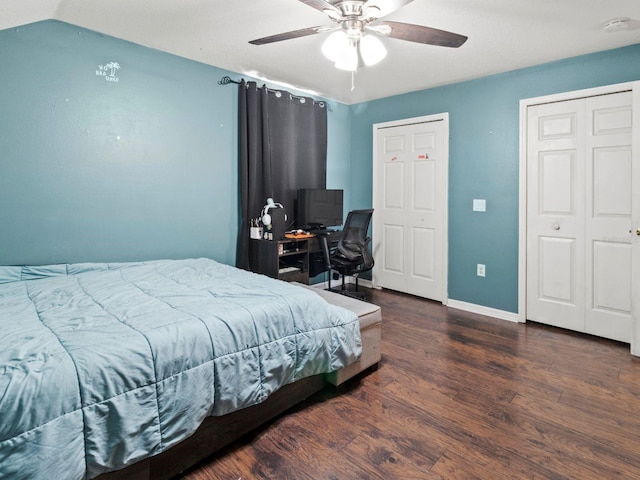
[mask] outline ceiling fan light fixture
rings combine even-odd
[[[337,62],[342,53],[350,47],[349,40],[346,33],[342,30],[338,30],[329,35],[322,45],[322,52],[328,59],[334,62]]]
[[[342,50],[339,55],[335,62],[335,67],[342,70],[351,71],[356,71],[358,66],[358,52],[356,43],[351,43],[346,49]]]
[[[264,45],[291,39],[332,32],[323,42],[321,50],[328,59],[333,62],[336,68],[354,72],[362,65],[370,66],[377,64],[387,56],[387,50],[377,36],[388,37],[415,43],[455,48],[459,47],[467,41],[467,36],[415,24],[392,21],[376,21],[414,0],[298,0],[301,2],[324,13],[338,25],[304,28],[249,41],[253,45]],[[627,26],[624,19],[619,19],[618,25],[607,25],[607,29],[621,28]]]
[[[365,64],[365,65],[370,66],[377,64],[386,57],[387,51],[382,42],[374,35],[366,34],[360,41],[360,53]]]

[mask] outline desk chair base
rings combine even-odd
[[[333,279],[337,279],[338,272],[329,272],[328,289],[326,290],[336,293],[349,297],[361,300],[365,300],[366,294],[363,292],[358,291],[358,276],[356,275],[352,277],[355,278],[355,291],[348,291],[345,282],[345,275],[341,275],[342,279],[341,288],[332,288],[331,283],[331,279],[332,275],[337,275]]]

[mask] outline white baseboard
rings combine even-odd
[[[465,311],[479,314],[517,323],[519,322],[519,317],[517,313],[510,312],[480,305],[449,299],[447,305],[448,307]]]
[[[519,322],[519,315],[515,313],[475,304],[451,299],[447,299],[446,303],[444,303],[447,307],[492,317],[499,319],[517,323]],[[358,281],[359,285],[369,288],[373,288],[372,280],[369,280],[360,278]],[[328,289],[328,281],[310,285],[315,288]],[[345,283],[350,284],[355,284],[355,277],[345,277]],[[332,282],[332,286],[338,285],[342,280],[337,280],[336,282]]]

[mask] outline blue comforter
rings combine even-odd
[[[357,317],[349,311],[331,306],[309,290],[227,266],[205,259],[118,264],[78,264],[37,267],[0,267],[0,479],[82,479],[120,468],[163,451],[191,435],[207,415],[222,415],[263,401],[281,386],[311,375],[337,370],[355,361],[362,351]]]

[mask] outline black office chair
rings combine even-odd
[[[367,236],[369,226],[373,213],[373,209],[354,210],[349,213],[336,247],[329,247],[326,237],[322,237],[321,242],[324,254],[326,267],[329,272],[329,281],[328,290],[358,298],[364,298],[364,292],[358,292],[358,277],[361,273],[371,270],[374,265],[374,260],[369,248],[371,238]],[[341,290],[331,288],[331,276],[339,274],[342,278]],[[355,280],[355,292],[348,292],[345,283],[345,276],[353,276]]]

